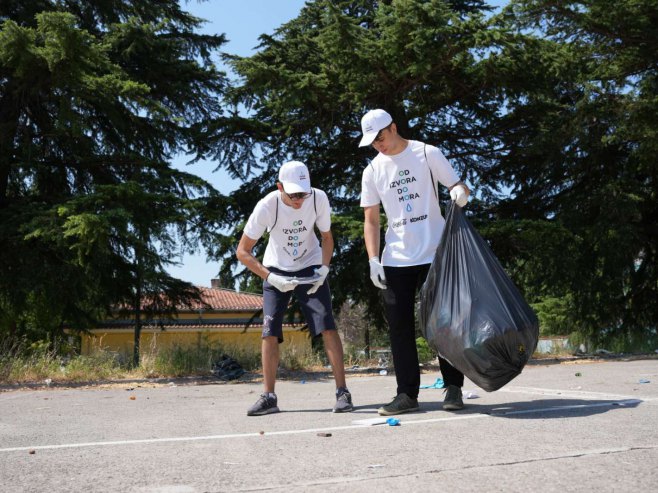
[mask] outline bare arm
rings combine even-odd
[[[236,255],[237,259],[252,272],[265,280],[270,273],[253,254],[252,251],[258,240],[255,240],[243,234],[237,248]],[[333,242],[332,247],[333,249]]]
[[[364,236],[365,244],[369,259],[375,256],[379,256],[380,242],[380,206],[378,204],[373,206],[365,207],[364,212],[365,217],[364,222]]]
[[[321,246],[322,250],[322,261],[323,265],[329,267],[333,253],[334,247],[334,243],[333,236],[330,230],[326,232],[321,232],[321,238],[322,242]]]

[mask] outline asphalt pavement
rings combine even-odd
[[[580,492],[655,491],[658,480],[658,359],[639,359],[624,361],[530,363],[521,375],[497,392],[488,393],[466,381],[466,409],[454,413],[441,410],[443,391],[434,387],[421,390],[419,412],[399,416],[400,425],[377,424],[365,425],[357,422],[377,419],[376,409],[395,395],[394,375],[347,376],[356,407],[353,413],[332,414],[334,383],[330,378],[311,374],[276,383],[281,414],[247,418],[246,411],[262,391],[260,382],[145,382],[75,388],[4,389],[0,394],[0,492],[131,492],[186,493],[236,491],[327,492],[418,491],[465,492]],[[422,384],[431,386],[441,374],[431,371],[422,374]]]

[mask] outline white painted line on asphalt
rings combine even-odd
[[[92,447],[130,445],[179,442],[188,441],[200,441],[255,437],[278,435],[289,435],[335,431],[339,430],[372,429],[373,427],[362,425],[348,425],[322,428],[316,428],[296,430],[287,430],[266,432],[225,434],[221,435],[179,437],[93,442],[29,446],[0,448],[0,452],[6,452],[46,450]],[[636,404],[642,402],[639,398],[612,402],[559,406],[515,411],[495,412],[491,414],[457,414],[447,417],[413,420],[400,420],[402,426],[408,425],[434,423],[452,421],[487,418],[520,414],[541,413],[600,407],[622,406]],[[374,428],[381,429],[386,427],[374,427]]]
[[[511,387],[505,387],[498,390],[496,392],[518,393],[534,395],[541,395],[577,397],[590,400],[597,399],[626,400],[638,399],[645,402],[658,400],[658,398],[652,397],[643,397],[597,392],[586,391],[578,389],[554,389],[527,387],[519,387],[513,386]]]

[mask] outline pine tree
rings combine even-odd
[[[184,12],[177,1],[139,2],[94,0],[90,1],[3,2],[0,12],[0,237],[0,306],[2,313],[0,331],[17,336],[30,330],[55,333],[66,323],[77,328],[87,327],[112,305],[132,306],[139,327],[140,310],[154,304],[163,311],[198,298],[198,291],[189,284],[171,278],[163,267],[177,259],[181,249],[191,249],[208,233],[208,200],[221,200],[207,183],[191,174],[175,170],[169,163],[181,151],[203,157],[208,122],[222,118],[219,97],[225,89],[225,76],[214,67],[211,57],[225,41],[223,35],[211,36],[195,33],[202,21]],[[48,313],[48,324],[34,328],[35,313]]]

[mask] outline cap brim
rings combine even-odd
[[[283,187],[285,192],[289,194],[296,193],[309,193],[311,188],[307,189],[306,189],[297,183],[287,182],[288,183],[285,182],[281,184]]]
[[[376,132],[372,132],[364,134],[359,144],[359,147],[370,146],[375,139],[378,133],[378,131]]]

